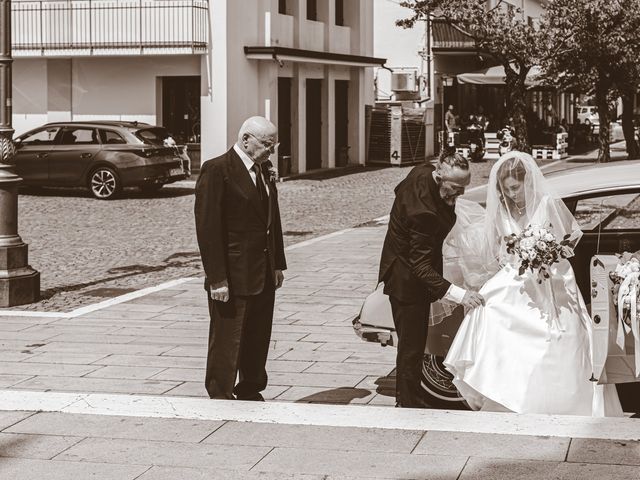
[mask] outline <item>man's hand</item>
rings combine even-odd
[[[467,291],[461,303],[465,308],[465,310],[469,310],[481,306],[485,306],[485,300],[483,296],[478,293],[471,291]]]
[[[274,273],[274,280],[275,288],[278,289],[282,286],[284,280],[284,276],[282,271],[280,270],[275,270]]]
[[[223,280],[223,281],[210,285],[210,296],[212,300],[216,301],[227,302],[229,299],[229,289],[227,279]]]

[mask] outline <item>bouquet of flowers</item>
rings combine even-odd
[[[538,274],[538,283],[542,283],[542,280],[550,278],[549,269],[553,263],[559,262],[563,258],[570,258],[574,253],[572,243],[570,239],[571,235],[567,234],[561,241],[558,241],[550,229],[537,225],[530,225],[519,234],[514,234],[504,237],[508,253],[519,257],[520,261],[519,270],[519,275],[523,275],[527,269]]]
[[[640,261],[638,257],[626,252],[619,256],[619,261],[614,271],[610,272],[609,276],[613,283],[613,302],[618,312],[619,320],[622,320],[628,327],[632,327],[632,321],[640,316]]]

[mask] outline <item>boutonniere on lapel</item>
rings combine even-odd
[[[267,180],[271,183],[275,184],[276,183],[278,178],[276,170],[270,160],[265,163],[266,168],[266,172],[263,169],[263,173],[266,173],[267,178]]]

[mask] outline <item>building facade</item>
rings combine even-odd
[[[373,103],[373,67],[384,62],[373,57],[373,11],[371,2],[364,0],[116,0],[14,1],[12,6],[13,78],[13,124],[17,134],[51,121],[102,119],[133,120],[166,126],[179,141],[199,146],[203,160],[217,156],[234,144],[242,120],[253,115],[264,115],[278,125],[281,144],[278,151],[279,165],[287,173],[300,173],[310,170],[365,162],[365,105]]]

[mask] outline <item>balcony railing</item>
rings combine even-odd
[[[90,55],[119,54],[186,53],[203,53],[207,51],[209,32],[208,1],[204,0],[49,0],[45,1],[12,1],[12,49],[17,56],[86,54]]]

